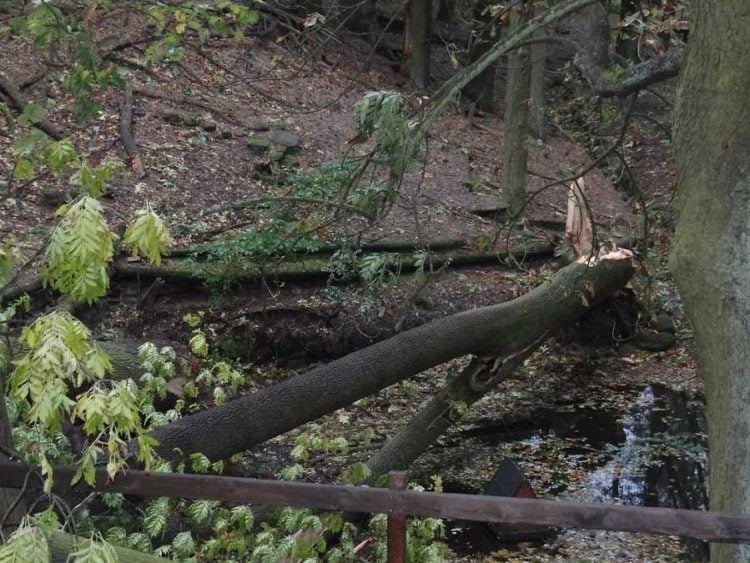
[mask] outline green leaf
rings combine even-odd
[[[31,125],[40,123],[45,118],[45,111],[43,107],[35,102],[31,102],[25,106],[23,112],[18,116],[18,124],[24,127]]]
[[[168,231],[162,219],[149,206],[138,212],[137,217],[126,229],[123,242],[130,250],[134,258],[143,255],[151,262],[157,265],[161,263],[162,256],[167,254],[172,242]]]
[[[16,161],[13,172],[13,176],[17,179],[21,180],[25,180],[29,179],[33,177],[35,172],[33,163],[29,159],[21,158]]]
[[[78,163],[78,156],[75,147],[70,139],[64,139],[60,141],[49,143],[42,152],[42,157],[47,163],[52,173],[57,175],[67,171],[70,166]]]
[[[70,554],[68,561],[75,563],[117,563],[119,558],[113,546],[106,541],[100,534],[96,533],[91,535],[89,539],[85,539],[78,544],[78,549]]]
[[[105,294],[109,286],[108,265],[112,261],[114,235],[110,232],[102,212],[101,204],[93,198],[84,196],[62,211],[63,217],[51,237],[45,253],[45,262],[42,268],[42,276],[45,284],[69,296],[75,301],[92,302]]]
[[[7,541],[0,548],[0,563],[29,563],[34,562],[49,561],[50,556],[47,541],[42,530],[36,526],[32,526],[26,517],[20,526]]]

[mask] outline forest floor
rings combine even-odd
[[[586,194],[603,240],[636,240],[645,208],[649,213],[651,243],[634,286],[675,320],[677,345],[660,352],[645,351],[611,334],[612,304],[549,342],[526,363],[523,376],[507,382],[472,408],[470,415],[416,462],[411,478],[425,486],[439,473],[446,490],[481,493],[503,459],[513,458],[540,496],[586,501],[705,508],[705,441],[700,383],[691,349],[691,337],[666,270],[674,178],[664,132],[651,121],[665,116],[661,100],[646,92],[626,130],[620,178],[631,173],[630,191],[624,194],[615,169],[595,168],[585,174]],[[565,186],[546,187],[550,180],[585,169],[596,147],[575,143],[599,130],[603,146],[619,138],[618,122],[604,120],[605,106],[586,107],[587,124],[530,144],[527,223],[508,232],[497,196],[502,170],[503,120],[493,116],[469,116],[461,103],[445,112],[431,136],[424,167],[406,175],[397,200],[385,220],[372,225],[356,219],[320,231],[323,243],[354,235],[364,242],[413,241],[424,247],[435,241],[458,240],[460,252],[495,251],[497,262],[444,268],[419,281],[404,273],[379,284],[277,281],[273,275],[217,295],[199,284],[166,284],[143,299],[152,280],[114,279],[110,295],[80,313],[99,338],[185,343],[191,332],[182,319],[187,312],[202,312],[215,348],[256,375],[255,387],[439,316],[517,297],[547,278],[558,265],[552,253],[517,264],[500,262],[507,242],[514,247],[559,241],[568,201]],[[258,225],[258,215],[214,213],[211,208],[258,197],[281,187],[292,170],[307,171],[365,150],[355,142],[354,104],[368,90],[398,90],[417,108],[424,100],[407,89],[403,76],[353,38],[325,42],[274,33],[249,38],[243,43],[213,40],[200,52],[187,49],[180,64],[145,65],[137,40],[146,32],[142,21],[129,21],[122,42],[133,44],[118,51],[125,79],[136,88],[134,134],[146,175],[125,174],[114,182],[104,201],[108,220],[115,230],[148,201],[167,222],[180,249]],[[289,463],[295,436],[303,431],[346,436],[351,446],[345,455],[321,454],[306,463],[305,479],[331,482],[351,462],[365,460],[465,363],[458,359],[270,442],[230,468],[232,474],[274,476]],[[679,560],[699,557],[695,547],[673,538],[615,533],[568,531],[546,541],[504,545],[487,526],[449,521],[447,539],[457,561],[582,560]],[[12,137],[0,134],[0,227],[16,236],[33,255],[54,227],[56,207],[73,193],[63,182],[47,176],[28,183],[12,179]],[[114,155],[124,159],[119,130],[121,91],[102,92],[103,111],[81,127],[66,108],[71,99],[50,71],[24,92],[47,107],[50,118],[69,132],[76,145],[95,162]],[[0,38],[0,69],[17,84],[47,67],[46,56],[28,43]],[[248,146],[248,139],[284,132],[295,150],[277,162]],[[570,86],[557,85],[553,104],[568,111],[591,102],[570,97]],[[105,37],[122,23],[103,20],[97,32]],[[196,125],[185,124],[174,110],[196,117]]]

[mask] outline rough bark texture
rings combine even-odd
[[[546,116],[545,85],[544,78],[546,54],[546,45],[542,41],[531,45],[530,99],[531,110],[529,122],[529,128],[533,136],[543,141],[546,137]]]
[[[172,458],[178,448],[182,454],[201,452],[213,459],[227,457],[350,404],[359,399],[433,366],[468,353],[505,356],[525,349],[543,334],[557,328],[575,312],[580,311],[583,300],[589,303],[607,296],[627,281],[633,270],[630,259],[607,259],[593,266],[576,263],[561,270],[553,279],[520,298],[498,305],[476,309],[441,319],[400,334],[286,381],[268,387],[256,393],[185,418],[157,430],[154,435],[160,441],[159,454]]]
[[[410,79],[417,90],[424,90],[428,83],[430,75],[430,66],[432,18],[432,0],[410,0],[408,20],[409,25],[408,34],[409,41],[408,66]]]
[[[505,101],[504,133],[502,150],[503,160],[502,192],[513,215],[517,215],[523,208],[526,195],[525,185],[526,181],[526,169],[528,153],[527,144],[527,129],[529,110],[528,104],[530,71],[528,47],[521,47],[510,54],[508,58],[508,77]],[[526,21],[524,5],[519,5],[511,10],[511,30],[514,34]]]
[[[747,164],[750,150],[750,63],[746,53],[750,37],[750,3],[745,0],[696,1],[691,4],[691,34],[687,61],[678,98],[674,151],[678,173],[678,220],[672,262],[674,275],[695,333],[700,369],[705,382],[709,431],[710,509],[750,513],[750,169]],[[712,545],[712,561],[750,561],[750,545]]]
[[[424,406],[415,417],[385,444],[367,463],[371,473],[369,481],[375,482],[383,475],[395,470],[405,470],[443,434],[447,429],[461,419],[461,414],[457,412],[456,405],[460,405],[467,409],[504,380],[509,378],[523,362],[544,340],[544,335],[521,353],[509,358],[505,358],[493,374],[494,363],[477,357],[435,397]],[[581,304],[581,313],[587,309]]]

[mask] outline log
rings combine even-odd
[[[578,261],[562,269],[550,280],[520,298],[500,304],[471,310],[431,322],[368,347],[290,379],[265,388],[255,393],[184,418],[156,430],[154,436],[159,441],[158,454],[174,460],[178,451],[185,455],[200,452],[212,459],[222,459],[251,448],[265,441],[338,409],[436,365],[470,353],[486,356],[511,356],[522,352],[544,335],[567,325],[594,304],[623,286],[632,276],[634,268],[630,253],[618,250],[594,262]]]
[[[50,555],[50,563],[67,563],[70,559],[70,554],[77,549],[76,543],[81,541],[85,538],[77,538],[74,536],[58,530],[47,529],[43,530],[48,543]],[[158,557],[124,547],[113,545],[118,557],[119,563],[152,563],[165,562],[169,560]]]
[[[26,106],[29,102],[14,83],[0,73],[0,90],[11,102],[18,112],[23,112]],[[34,125],[54,139],[59,141],[66,137],[66,132],[51,122],[47,118],[43,118],[40,122]]]

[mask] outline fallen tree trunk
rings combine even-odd
[[[467,409],[503,381],[512,377],[517,368],[521,366],[526,358],[547,338],[546,332],[521,353],[501,359],[476,358],[436,396],[428,402],[416,416],[371,457],[367,464],[371,472],[367,482],[375,482],[382,476],[393,470],[405,470],[449,428],[460,420]]]
[[[44,532],[48,544],[50,556],[50,563],[67,563],[70,559],[71,554],[79,548],[76,543],[81,541],[85,538],[77,538],[74,536],[58,530],[49,530],[45,529]],[[113,545],[113,547],[120,563],[151,563],[166,562],[168,560],[124,547]]]
[[[435,321],[400,334],[286,381],[265,388],[258,392],[184,418],[156,430],[154,435],[159,442],[158,451],[163,457],[174,458],[177,451],[184,455],[200,452],[212,459],[226,458],[352,403],[381,389],[451,359],[471,353],[486,356],[512,356],[525,350],[546,333],[553,332],[581,315],[592,305],[622,287],[633,274],[632,260],[625,252],[616,252],[590,264],[577,262],[562,269],[550,280],[522,297],[505,303],[464,312]]]

